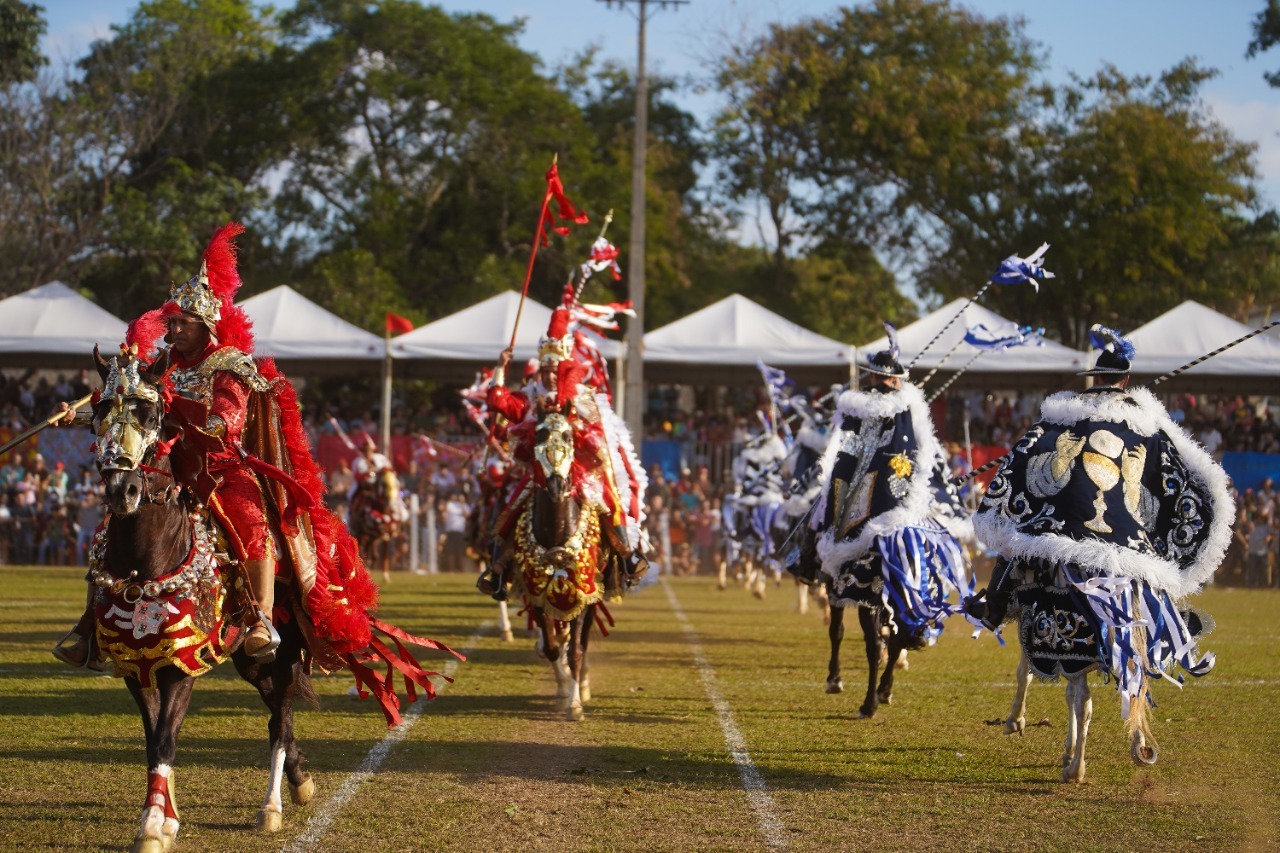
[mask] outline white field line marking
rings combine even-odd
[[[357,770],[347,777],[335,792],[311,818],[301,834],[281,850],[287,853],[308,853],[320,848],[319,843],[332,825],[338,814],[355,795],[361,786],[375,775],[394,746],[404,739],[429,703],[425,698],[410,704],[403,714],[401,722],[387,733],[385,737],[370,750]],[[486,621],[479,626],[460,651],[468,658],[492,625],[492,621]],[[450,658],[442,671],[443,676],[453,677],[461,663],[455,658]],[[437,695],[442,694],[450,682],[441,682],[436,688]]]
[[[661,581],[674,614],[684,630],[707,695],[714,708],[733,762],[738,768],[748,800],[756,814],[767,847],[780,850],[787,847],[786,830],[774,814],[774,807],[763,778],[749,756],[743,735],[736,724],[731,707],[720,693],[715,673],[708,661],[698,640],[695,628],[685,615],[667,578],[662,577]]]

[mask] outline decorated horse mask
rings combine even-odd
[[[562,481],[568,481],[574,454],[574,447],[572,426],[564,415],[557,412],[550,412],[537,425],[536,436],[537,442],[534,453],[545,479],[550,482],[553,476],[559,477]]]
[[[95,456],[100,470],[137,471],[146,455],[159,439],[164,407],[158,390],[159,380],[136,355],[135,349],[122,347],[120,355],[109,361],[102,358],[95,349],[94,357],[103,383],[103,392],[94,407],[93,423]]]

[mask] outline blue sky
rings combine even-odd
[[[1202,92],[1217,117],[1240,139],[1256,143],[1261,192],[1267,205],[1280,206],[1280,90],[1271,89],[1262,78],[1263,71],[1280,68],[1280,48],[1253,61],[1244,58],[1253,20],[1265,0],[970,0],[962,4],[986,16],[1022,16],[1029,36],[1049,52],[1050,79],[1064,82],[1071,71],[1087,76],[1108,61],[1125,73],[1154,75],[1190,55],[1221,72]],[[648,62],[650,70],[676,75],[696,75],[718,44],[762,31],[767,24],[827,14],[841,4],[818,0],[694,0],[687,5],[654,14],[648,29]],[[589,44],[598,44],[605,56],[634,64],[637,31],[633,14],[594,0],[446,0],[438,4],[452,11],[483,11],[504,22],[520,16],[528,22],[520,44],[554,66]],[[45,7],[49,28],[44,50],[56,61],[78,57],[92,39],[109,35],[110,24],[126,22],[137,0],[35,0]],[[714,91],[688,98],[687,107],[701,115],[717,106]]]

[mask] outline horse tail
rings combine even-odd
[[[1150,705],[1147,698],[1150,682],[1147,666],[1147,630],[1145,626],[1135,626],[1132,633],[1135,656],[1135,664],[1142,669],[1136,696],[1131,697],[1127,725],[1127,730],[1131,746],[1131,757],[1135,764],[1148,765],[1156,763],[1158,752],[1158,747],[1151,730],[1150,719]]]
[[[295,680],[295,701],[301,701],[307,703],[310,707],[320,710],[320,702],[311,677],[303,666],[297,665],[297,676]]]

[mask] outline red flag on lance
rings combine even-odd
[[[386,330],[388,334],[403,334],[414,330],[414,325],[412,321],[404,317],[387,311],[386,316]]]

